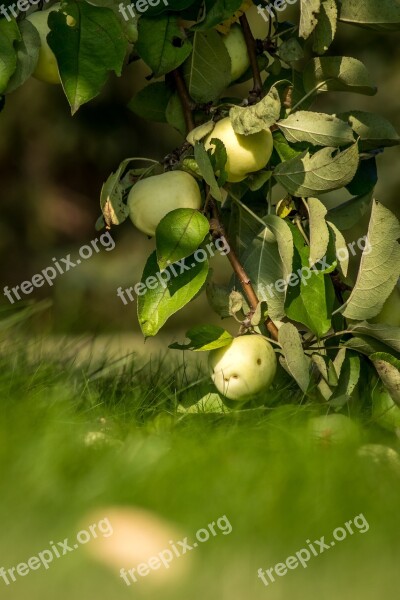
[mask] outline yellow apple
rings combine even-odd
[[[205,146],[206,150],[215,148],[211,144],[212,138],[218,138],[224,143],[227,153],[228,158],[226,166],[226,170],[228,174],[227,182],[240,182],[249,174],[260,170],[266,166],[271,156],[273,148],[273,140],[272,135],[269,129],[264,130],[255,134],[245,135],[236,134],[232,126],[231,119],[227,117],[216,123],[215,127],[209,136],[205,139]]]
[[[176,170],[153,176],[140,180],[134,185],[129,194],[128,201],[129,215],[134,225],[141,231],[150,236],[154,236],[158,224],[165,215],[176,209],[182,208],[201,209],[201,195],[199,187],[194,177],[184,171]]]
[[[387,390],[378,384],[375,388],[372,394],[372,413],[375,420],[381,427],[392,432],[400,431],[400,408],[395,403]]]
[[[250,65],[250,62],[248,54],[247,47],[244,35],[240,26],[236,24],[232,26],[230,32],[222,37],[223,42],[231,60],[231,80],[232,82],[238,79],[246,72]]]
[[[55,4],[50,9],[43,11],[38,11],[28,16],[27,19],[37,30],[39,34],[41,43],[38,61],[33,76],[41,81],[53,84],[60,84],[60,77],[56,58],[47,41],[47,36],[50,31],[47,21],[51,11],[58,10],[60,4]]]
[[[373,319],[371,319],[371,323],[378,323],[390,325],[394,327],[400,327],[400,287],[398,283],[386,301],[380,313]]]
[[[208,361],[211,378],[219,392],[231,400],[242,401],[248,400],[271,385],[276,373],[277,363],[275,352],[267,339],[260,335],[246,335],[235,338],[229,345],[210,352]]]

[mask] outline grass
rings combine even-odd
[[[261,598],[300,600],[311,597],[372,600],[397,597],[399,502],[400,473],[398,464],[359,455],[359,442],[337,447],[318,445],[310,439],[307,427],[312,408],[301,404],[291,388],[275,394],[268,407],[226,414],[182,414],[177,411],[178,403],[190,404],[206,391],[202,371],[160,358],[143,366],[133,357],[121,367],[119,363],[100,362],[96,368],[76,364],[73,358],[31,359],[35,352],[9,340],[0,355],[0,467],[2,486],[0,513],[3,534],[0,539],[0,565],[8,568],[22,562],[49,546],[49,541],[71,537],[88,522],[91,510],[111,506],[142,506],[176,525],[189,539],[200,528],[226,514],[233,528],[231,535],[215,537],[197,549],[193,556],[178,559],[192,565],[185,577],[148,593],[142,581],[128,588],[114,572],[93,559],[84,548],[55,562],[49,570],[38,569],[7,587],[0,578],[1,598],[42,600],[47,598],[97,600],[135,598],[244,600]],[[371,527],[365,534],[356,533],[309,562],[307,569],[297,568],[266,588],[257,577],[257,568],[269,569],[303,547],[306,539],[332,538],[331,531],[362,512]],[[399,442],[371,425],[363,428],[363,443],[385,444],[399,450]]]

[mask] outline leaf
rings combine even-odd
[[[327,114],[305,111],[299,111],[292,114],[287,118],[278,122],[277,124],[284,134],[289,143],[303,142],[307,142],[317,146],[344,146],[354,142],[354,137],[351,127],[344,123],[343,120]]]
[[[127,159],[122,162],[116,172],[111,174],[105,183],[103,184],[100,197],[100,205],[107,227],[111,227],[111,225],[119,225],[125,221],[129,214],[129,209],[123,198],[124,190],[124,185],[120,181],[121,176],[131,159]]]
[[[368,232],[368,243],[363,252],[356,282],[352,292],[344,308],[343,314],[346,318],[358,320],[365,320],[375,317],[380,311],[396,284],[400,273],[400,246],[398,240],[400,236],[400,223],[393,213],[378,202],[374,201]]]
[[[400,144],[400,138],[393,126],[388,120],[378,114],[361,111],[349,111],[338,115],[339,118],[349,123],[349,124],[360,139],[360,148],[364,151],[373,150],[378,148],[394,146]]]
[[[314,90],[319,92],[338,91],[353,92],[368,95],[375,95],[378,89],[371,82],[368,70],[362,62],[357,59],[350,57],[336,56],[338,57],[321,57],[312,59],[307,65],[304,71],[303,80],[305,90],[308,94]]]
[[[366,356],[379,352],[389,353],[391,350],[391,348],[385,344],[371,337],[362,335],[357,335],[344,342],[344,347],[352,349]]]
[[[316,54],[324,54],[329,48],[335,38],[337,26],[338,12],[336,0],[322,0],[321,7],[317,25],[314,31],[314,38],[313,49]]]
[[[158,267],[156,253],[154,251],[147,260],[141,280],[142,286],[138,299],[138,317],[140,326],[145,337],[155,336],[168,319],[192,300],[201,289],[206,281],[209,269],[208,262],[195,262],[194,256],[184,259],[177,265],[171,265],[165,270],[160,272]]]
[[[196,29],[203,30],[208,30],[217,25],[231,18],[233,14],[241,8],[243,0],[206,0],[206,13],[203,20],[195,26]]]
[[[360,222],[363,217],[368,211],[371,205],[372,193],[369,193],[364,196],[353,198],[328,211],[328,220],[337,227],[340,231],[344,231],[350,229],[355,225]]]
[[[305,204],[309,214],[310,244],[310,255],[309,260],[310,266],[312,266],[325,256],[327,252],[329,241],[329,229],[325,218],[327,213],[327,209],[318,198],[308,198]]]
[[[339,382],[330,400],[330,404],[336,406],[342,406],[350,400],[359,381],[361,372],[361,365],[359,356],[354,353],[347,352],[346,357],[342,366],[340,375]]]
[[[219,97],[225,88],[229,86],[231,75],[231,59],[220,35],[215,30],[204,32],[196,32],[193,41],[193,52],[189,59],[185,62],[183,70],[186,84],[190,95],[196,103],[206,103],[214,100]]]
[[[0,23],[0,94],[4,93],[9,83],[9,82],[17,67],[17,54],[15,44],[16,42],[21,40],[21,34],[15,20],[9,21],[1,18]]]
[[[87,3],[74,0],[68,0],[63,6],[63,12],[50,11],[48,23],[51,30],[47,37],[49,45],[56,56],[63,87],[73,114],[77,111],[79,107],[98,95],[106,81],[110,71],[114,71],[117,75],[121,75],[123,65],[128,45],[119,20],[111,9],[97,7]],[[66,13],[76,21],[74,25],[67,25],[67,18]]]
[[[317,196],[326,192],[341,188],[350,183],[357,171],[359,157],[357,144],[354,144],[346,150],[340,152],[331,147],[321,149],[311,156],[308,150],[297,157],[278,165],[274,172],[274,176],[279,183],[293,195],[302,197]]]
[[[364,27],[380,31],[396,31],[400,29],[400,5],[399,0],[379,0],[379,3],[374,0],[342,0],[340,15],[340,20],[347,23]]]
[[[384,384],[394,402],[400,407],[400,361],[389,354],[383,353],[376,353],[369,356],[370,359],[373,363],[378,373],[380,378]]]
[[[167,122],[166,115],[167,107],[172,94],[171,90],[166,85],[164,82],[156,82],[147,86],[141,90],[132,98],[128,104],[128,108],[141,118],[157,122]]]
[[[197,210],[186,208],[179,208],[170,212],[161,220],[156,229],[156,237],[157,259],[160,269],[166,268],[168,264],[173,263],[192,254],[199,246],[209,231],[209,223],[206,217]]]
[[[194,147],[194,151],[195,159],[199,167],[203,177],[206,182],[210,187],[210,192],[214,198],[220,202],[222,202],[222,198],[221,191],[219,187],[217,182],[209,155],[202,144],[198,142]]]
[[[213,311],[221,317],[221,319],[227,318],[230,316],[229,301],[230,295],[230,291],[228,286],[218,285],[211,281],[207,283],[206,291],[207,299]]]
[[[400,352],[400,328],[384,324],[373,324],[366,322],[350,326],[351,331],[359,334],[363,334],[373,338]]]
[[[155,76],[159,77],[179,67],[188,57],[192,51],[192,45],[184,35],[179,25],[177,15],[165,15],[157,18],[148,18],[144,17],[140,18],[138,25],[139,38],[136,47],[137,52],[144,61],[152,70]]]
[[[189,132],[186,138],[187,142],[193,146],[195,146],[196,142],[199,142],[209,135],[215,127],[215,122],[212,120],[204,123]]]
[[[21,39],[15,43],[15,48],[17,55],[17,60],[16,69],[9,81],[5,93],[10,93],[22,85],[32,74],[38,61],[40,45],[40,37],[35,27],[28,21],[25,20],[19,23]]]
[[[327,224],[331,231],[334,237],[335,255],[337,261],[341,272],[344,278],[346,278],[348,273],[349,261],[349,253],[346,241],[344,237],[338,228],[331,222],[327,221]]]
[[[209,351],[226,346],[234,340],[233,336],[224,329],[220,327],[211,325],[200,325],[194,327],[187,331],[186,336],[190,341],[190,343],[186,345],[182,345],[175,343],[169,346],[169,348],[174,349],[198,351]]]
[[[269,128],[276,123],[279,118],[281,109],[281,103],[278,91],[276,87],[272,87],[269,93],[258,103],[252,106],[246,107],[232,107],[229,114],[234,131],[238,134],[245,135],[253,134]]]
[[[296,61],[300,60],[304,58],[304,53],[303,49],[296,38],[294,37],[286,40],[279,46],[278,55],[281,60],[289,64]]]
[[[308,389],[310,381],[310,361],[304,352],[300,335],[295,326],[290,323],[284,323],[279,329],[278,340],[281,345],[288,370],[303,392],[306,393]]]
[[[178,93],[174,92],[171,96],[167,105],[165,116],[168,123],[170,125],[180,132],[182,136],[186,136],[187,129],[184,112]]]
[[[290,160],[302,154],[301,150],[296,150],[288,144],[287,140],[280,131],[276,132],[276,130],[273,135],[273,141],[274,147],[279,157],[282,162]]]
[[[307,39],[309,37],[316,27],[318,22],[318,16],[320,11],[321,5],[321,0],[300,0],[300,8],[301,12],[299,30],[299,34],[303,39]]]
[[[378,180],[376,157],[374,156],[366,160],[365,159],[361,160],[358,166],[357,171],[353,179],[345,188],[354,196],[364,196],[373,192]]]

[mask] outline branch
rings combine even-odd
[[[215,239],[219,239],[223,241],[225,247],[229,248],[229,252],[227,253],[227,257],[232,267],[240,282],[242,288],[251,308],[252,314],[256,310],[259,304],[259,300],[255,292],[250,279],[231,245],[227,237],[223,226],[221,222],[217,206],[210,193],[208,193],[206,205],[210,207],[212,217],[210,221],[210,230],[212,235]],[[269,333],[274,340],[278,340],[278,330],[272,320],[268,317],[264,323]]]
[[[172,73],[177,91],[181,102],[184,114],[187,131],[187,134],[194,129],[195,125],[193,115],[193,103],[188,92],[186,85],[182,76],[179,70],[175,68]]]
[[[256,99],[260,99],[262,92],[262,82],[260,70],[258,65],[257,56],[257,45],[255,39],[253,35],[246,15],[244,14],[240,17],[240,21],[245,39],[250,62],[253,74],[253,80],[254,86],[251,95],[255,97]]]

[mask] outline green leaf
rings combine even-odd
[[[307,393],[310,382],[310,360],[305,354],[302,345],[301,337],[295,326],[290,323],[284,323],[279,329],[278,340],[281,345],[287,369],[304,393]]]
[[[175,343],[169,346],[172,349],[199,351],[209,351],[226,346],[234,340],[233,336],[224,329],[220,327],[211,325],[200,325],[194,327],[187,331],[186,336],[190,341],[190,343],[186,345],[182,345]]]
[[[207,279],[209,269],[208,262],[196,262],[193,256],[183,259],[177,264],[169,266],[166,270],[160,272],[157,262],[157,254],[153,251],[146,263],[141,281],[142,287],[138,297],[138,317],[140,326],[145,337],[155,336],[168,319],[192,300],[199,292]]]
[[[186,135],[187,129],[184,112],[181,101],[177,92],[174,92],[171,96],[167,105],[165,114],[167,122],[184,136]]]
[[[201,143],[196,143],[194,147],[194,151],[195,159],[199,167],[203,177],[206,182],[210,187],[210,192],[213,197],[218,201],[222,202],[222,197],[221,192],[216,179],[210,157],[204,147]]]
[[[368,232],[368,244],[363,252],[356,282],[352,292],[344,307],[343,315],[347,318],[358,320],[367,320],[378,315],[397,282],[400,272],[400,245],[398,241],[400,237],[400,223],[394,214],[378,202],[374,201]]]
[[[289,143],[304,142],[310,143],[316,146],[344,146],[354,142],[354,137],[351,127],[338,118],[327,114],[305,111],[299,111],[292,114],[287,118],[278,122],[277,125],[283,132]]]
[[[360,334],[366,335],[386,344],[398,352],[400,352],[400,328],[384,324],[372,324],[367,322],[363,322],[351,326],[351,331]]]
[[[379,3],[375,0],[342,0],[340,15],[340,20],[350,24],[362,26],[371,29],[381,31],[395,31],[400,30],[400,5],[399,0],[379,0]]]
[[[335,251],[335,257],[336,259],[343,277],[347,278],[349,263],[349,253],[346,241],[344,237],[338,228],[331,222],[327,221],[327,224],[331,231],[333,236]]]
[[[370,355],[370,359],[373,363],[381,379],[393,400],[400,406],[400,361],[389,354],[383,353],[377,353]]]
[[[364,151],[372,150],[377,148],[394,146],[400,144],[400,138],[393,126],[388,120],[378,114],[361,111],[349,111],[338,115],[339,118],[349,123],[349,124],[360,139],[360,148]]]
[[[313,49],[316,54],[323,54],[328,50],[334,39],[336,34],[338,13],[336,0],[322,0],[321,7],[317,25],[314,31],[314,38]]]
[[[17,54],[15,42],[21,41],[21,34],[15,20],[8,21],[2,18],[0,21],[0,94],[4,93],[8,86],[9,82],[17,67]]]
[[[361,160],[358,166],[357,171],[353,179],[345,188],[354,196],[358,197],[373,193],[378,180],[378,175],[376,157],[372,156],[371,158]]]
[[[196,29],[201,30],[208,30],[228,19],[241,7],[243,0],[205,0],[206,12],[203,20],[195,26]]]
[[[51,30],[47,37],[49,45],[56,56],[63,87],[73,114],[84,104],[99,94],[108,77],[109,72],[114,71],[119,77],[121,73],[128,45],[119,20],[111,9],[96,7],[88,3],[74,0],[68,0],[63,6],[63,12],[50,11],[48,23]],[[67,24],[67,18],[65,13],[75,18],[75,24],[71,26]]]
[[[349,200],[330,210],[327,216],[330,222],[334,224],[340,231],[344,231],[350,229],[355,225],[360,222],[363,217],[368,211],[370,209],[372,197],[372,192],[360,197],[356,197]]]
[[[145,17],[140,19],[138,26],[139,38],[136,47],[137,52],[144,61],[152,70],[155,76],[159,77],[166,74],[180,66],[188,57],[192,51],[192,46],[188,39],[184,37],[184,35],[179,25],[177,15],[166,15],[156,18],[149,19]]]
[[[279,157],[281,162],[288,161],[302,154],[301,150],[296,150],[288,144],[286,139],[283,134],[279,131],[275,131],[273,135],[273,141],[274,147]]]
[[[231,75],[231,59],[220,35],[215,30],[204,32],[196,32],[194,36],[193,45],[193,52],[189,59],[185,62],[183,70],[186,84],[190,95],[197,103],[206,103],[214,100],[219,97],[225,88],[229,86]]]
[[[292,62],[295,62],[304,58],[304,52],[302,47],[296,38],[292,37],[285,41],[279,46],[278,55],[281,60],[289,64]]]
[[[196,250],[204,239],[209,230],[209,223],[206,217],[196,210],[187,208],[180,208],[170,212],[161,220],[156,229],[156,236],[157,258],[160,269],[165,269],[168,265],[188,256]]]
[[[22,85],[32,74],[36,66],[38,60],[40,45],[40,37],[35,27],[29,22],[29,21],[25,20],[19,23],[21,38],[15,45],[17,56],[17,62],[16,69],[9,81],[7,86],[6,93],[10,93]]]
[[[371,82],[368,70],[362,62],[357,59],[350,57],[337,56],[335,57],[322,57],[312,59],[307,65],[304,72],[303,79],[305,90],[308,94],[314,90],[319,92],[338,91],[351,92],[369,95],[375,95],[378,89]]]
[[[172,94],[172,91],[166,86],[165,82],[156,82],[147,86],[141,90],[132,98],[128,104],[128,108],[134,112],[137,115],[145,119],[158,122],[167,122],[166,115],[167,107]]]
[[[352,396],[360,378],[361,368],[360,357],[356,354],[351,352],[347,352],[346,357],[342,366],[340,375],[339,382],[330,400],[330,404],[336,406],[342,406],[352,399]]]
[[[310,247],[310,255],[309,259],[311,267],[326,255],[330,238],[329,229],[325,218],[327,213],[327,209],[318,198],[308,198],[305,204],[309,214]]]
[[[339,189],[351,182],[357,172],[359,157],[357,143],[341,152],[332,147],[324,148],[312,155],[307,151],[295,158],[278,165],[274,172],[275,179],[293,195],[303,197],[316,196],[332,190]]]
[[[301,13],[300,17],[299,34],[303,39],[307,39],[309,37],[316,27],[318,22],[318,16],[320,11],[321,5],[321,0],[300,0],[300,7]]]
[[[234,131],[238,134],[245,135],[253,134],[269,128],[276,123],[279,118],[281,109],[281,103],[278,91],[276,87],[272,87],[269,93],[258,103],[252,106],[246,107],[232,107],[229,114]]]

